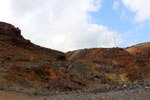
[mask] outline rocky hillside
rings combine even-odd
[[[21,34],[21,33],[20,29],[10,24],[2,22],[0,22],[0,51],[1,49],[0,56],[0,89],[3,90],[11,90],[28,93],[43,94],[55,93],[57,91],[70,91],[81,90],[87,87],[93,82],[92,80],[93,76],[88,76],[89,72],[86,69],[81,63],[81,61],[67,61],[66,58],[65,53],[58,51],[38,46],[30,42],[30,40],[26,40]],[[83,67],[83,70],[79,70],[82,69]],[[84,72],[84,74],[81,73]]]
[[[126,48],[102,48],[84,49],[72,51],[67,52],[66,55],[67,59],[72,61],[77,60],[82,60],[87,66],[89,65],[93,68],[97,68],[94,70],[97,71],[99,73],[105,73],[106,76],[110,78],[109,79],[116,81],[116,79],[119,79],[121,83],[124,82],[140,80],[142,79],[149,78],[149,72],[148,72],[150,69],[150,43],[146,42],[148,43],[144,43],[133,46]],[[88,63],[91,61],[92,61],[91,65]],[[113,78],[114,75],[114,80]],[[95,64],[97,65],[94,65]]]
[[[144,43],[136,45],[126,48],[126,52],[127,50],[130,54],[139,58],[146,59],[150,59],[150,42],[146,42],[148,43]]]
[[[10,24],[4,23],[5,22],[0,22],[0,52],[1,50],[0,55],[0,57],[4,59],[9,56],[9,59],[14,59],[20,56],[20,59],[22,56],[22,59],[36,59],[38,58],[50,60],[52,61],[53,60],[65,60],[65,54],[61,52],[54,50],[44,48],[36,45],[30,42],[30,40],[28,40],[24,39],[22,35],[21,34],[21,30]]]
[[[67,53],[67,59],[72,60],[80,59],[99,60],[105,59],[109,60],[110,58],[110,60],[114,59],[118,59],[121,60],[125,58],[125,56],[128,60],[129,59],[134,57],[127,51],[121,48],[94,48],[92,49],[88,49],[78,50],[70,52]]]
[[[8,90],[26,93],[31,94],[38,94],[42,95],[60,93],[60,92],[82,91],[88,91],[99,88],[103,89],[120,85],[127,84],[140,80],[150,78],[150,43],[145,43],[126,48],[100,48],[86,49],[71,51],[65,54],[65,53],[58,51],[38,46],[26,39],[21,35],[21,30],[18,28],[8,23],[0,22],[0,82],[0,90]]]

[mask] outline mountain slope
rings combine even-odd
[[[82,84],[77,77],[77,79],[73,77],[71,82],[70,74],[72,74],[67,71],[67,69],[70,63],[66,61],[66,58],[64,53],[59,51],[49,49],[38,46],[25,39],[21,36],[21,32],[20,29],[10,24],[2,22],[0,22],[0,67],[0,87],[1,89],[16,90],[17,87],[19,91],[23,91],[30,92],[30,89],[35,92],[46,91],[54,91],[58,90],[63,91],[67,90],[78,89],[82,86],[79,85]]]
[[[147,58],[145,59],[150,59],[150,42],[146,42],[148,43],[143,43],[133,46],[126,48],[127,51],[131,54],[135,56],[141,58],[145,58],[143,59]]]
[[[26,56],[26,57],[31,59],[38,58],[44,58],[50,60],[56,60],[62,57],[65,61],[65,54],[61,52],[45,48],[38,46],[30,42],[30,40],[28,40],[24,39],[21,35],[21,33],[20,29],[13,26],[13,25],[2,22],[0,24],[0,45],[1,53],[0,55],[3,59],[4,57],[2,56],[8,56],[3,54],[6,54],[3,52],[7,52],[9,56],[12,55],[12,59],[15,58],[16,54],[18,56]]]
[[[115,87],[119,85],[128,84],[132,82],[145,79],[150,78],[150,61],[149,57],[150,52],[149,43],[136,45],[131,47],[125,48],[102,48],[84,49],[73,51],[67,52],[66,54],[62,52],[38,46],[26,39],[21,35],[21,30],[10,24],[4,22],[0,22],[0,82],[0,90],[6,90],[17,91],[19,92],[44,95],[49,94],[54,94],[58,92],[77,91],[77,90],[86,91],[95,89],[99,88],[103,90],[107,89],[111,87]]]

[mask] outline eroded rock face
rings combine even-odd
[[[22,38],[21,34],[21,30],[18,28],[10,24],[4,22],[0,22],[0,35],[12,36],[13,37],[18,38]]]

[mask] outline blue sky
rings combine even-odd
[[[135,44],[144,42],[148,42],[150,41],[149,36],[150,36],[149,34],[150,30],[149,25],[150,25],[149,21],[135,22],[134,21],[134,17],[136,14],[136,13],[131,11],[123,5],[122,1],[116,0],[103,0],[101,9],[100,9],[96,12],[88,13],[93,16],[92,17],[90,21],[91,23],[100,24],[106,26],[111,30],[113,30],[120,34],[121,34],[122,37],[124,41],[125,42],[119,45],[121,47],[126,47],[126,46]],[[118,6],[114,9],[114,3],[115,1],[118,2]],[[123,16],[124,14],[124,18]]]
[[[137,44],[138,43],[149,42],[149,37],[150,27],[149,29],[150,21],[150,0],[27,0],[0,0],[0,21],[8,22],[18,27],[22,30],[22,34],[26,39],[30,39],[34,43],[46,47],[63,51],[67,51],[86,48],[114,47],[117,45],[119,47],[124,47]],[[116,44],[115,46],[114,37],[116,40]]]

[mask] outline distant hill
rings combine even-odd
[[[93,60],[108,59],[124,59],[125,57],[130,58],[133,56],[127,51],[121,48],[94,48],[92,49],[86,49],[78,50],[70,52],[67,53],[67,57],[69,60],[82,59],[89,59]]]

